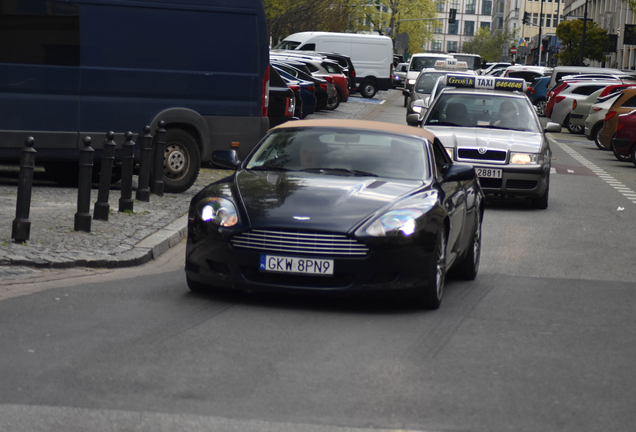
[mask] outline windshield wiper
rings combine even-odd
[[[301,171],[311,172],[314,171],[322,172],[326,171],[330,171],[343,172],[352,174],[356,176],[362,176],[379,177],[376,174],[369,172],[361,170],[357,170],[346,168],[342,168],[336,167],[338,168],[312,168],[302,169]]]
[[[290,171],[290,169],[282,167],[276,166],[254,166],[246,169],[249,169],[247,170],[267,171]]]

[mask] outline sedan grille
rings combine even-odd
[[[475,160],[492,161],[503,162],[506,160],[507,152],[505,151],[491,150],[487,150],[484,154],[480,153],[477,149],[471,149],[459,148],[458,151],[458,159],[466,159]]]
[[[329,234],[294,231],[272,230],[254,230],[232,237],[231,245],[237,248],[276,252],[318,255],[347,256],[365,256],[368,252],[368,248],[357,241],[340,234]]]

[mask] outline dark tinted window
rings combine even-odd
[[[622,104],[622,107],[636,107],[636,96],[634,96],[632,97]]]
[[[316,47],[315,48],[315,44],[306,44],[302,46],[298,49],[300,50],[315,51]]]
[[[80,48],[80,32],[78,6],[74,3],[67,3],[38,0],[0,0],[0,62],[5,63],[54,65],[63,66],[79,66]]]

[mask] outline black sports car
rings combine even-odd
[[[431,308],[439,307],[443,293],[446,271],[452,267],[461,278],[476,278],[480,259],[483,194],[472,166],[453,162],[440,142],[427,130],[400,125],[356,120],[304,120],[284,124],[271,130],[244,161],[238,161],[235,151],[216,151],[214,157],[215,164],[236,169],[234,174],[207,186],[194,197],[189,208],[186,271],[188,285],[193,292],[218,287],[248,291],[385,292],[414,294],[419,304]]]

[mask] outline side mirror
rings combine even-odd
[[[548,122],[544,130],[546,132],[561,132],[561,125],[557,124],[559,123],[552,122]]]
[[[412,113],[407,115],[407,124],[412,126],[416,126],[420,124],[420,115],[416,113]]]
[[[444,174],[444,181],[449,182],[468,181],[474,179],[476,175],[475,169],[472,165],[460,163],[453,163]]]
[[[215,165],[230,169],[237,169],[241,163],[235,150],[217,150],[213,152],[212,161]]]

